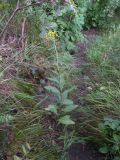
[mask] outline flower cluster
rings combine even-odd
[[[53,38],[57,37],[57,32],[55,31],[49,30],[46,35],[45,38],[47,39],[51,38],[49,39],[55,39]]]

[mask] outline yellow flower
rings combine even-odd
[[[57,36],[57,32],[55,31],[49,30],[46,35],[45,37],[46,39],[50,38],[54,38],[53,39]]]

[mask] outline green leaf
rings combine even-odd
[[[112,153],[114,154],[117,150],[118,152],[120,148],[119,145],[119,143],[118,145],[116,144],[117,145],[113,145],[111,152]]]
[[[69,99],[64,99],[64,101],[62,103],[65,105],[73,105],[73,101]]]
[[[73,43],[76,39],[74,38],[76,37],[71,36],[70,37]]]
[[[60,77],[60,87],[63,88],[65,84],[64,74],[61,74]]]
[[[71,120],[70,115],[65,115],[67,116],[64,116],[59,119],[59,123],[66,125],[71,125],[75,124],[75,122]]]
[[[4,72],[0,72],[0,77],[4,76]]]
[[[70,106],[65,106],[65,108],[61,111],[66,112],[70,112],[74,110],[79,106],[75,105],[68,105]]]
[[[105,128],[104,123],[100,123],[99,122],[98,127],[100,130],[105,130]]]
[[[14,120],[14,117],[8,114],[4,115],[0,115],[0,123],[6,123],[7,122],[8,123]]]
[[[113,139],[117,142],[119,142],[120,140],[120,136],[116,134],[113,134]]]
[[[56,114],[57,114],[57,107],[54,105],[49,105],[47,109],[46,107],[45,110],[52,112]]]
[[[104,118],[105,122],[105,125],[109,126],[111,129],[116,130],[119,126],[119,122],[116,120],[111,119],[113,118]]]
[[[120,157],[115,157],[114,160],[120,160]]]
[[[46,89],[50,92],[51,92],[57,96],[61,97],[60,96],[60,92],[56,87],[52,86],[46,86],[45,89]]]
[[[111,125],[111,128],[114,130],[116,130],[119,125],[117,121],[113,121]]]
[[[109,151],[107,146],[104,146],[100,148],[99,151],[104,154],[108,153]]]
[[[52,29],[57,27],[57,23],[53,22],[49,22],[48,24],[48,28],[52,28]]]
[[[54,82],[58,84],[59,84],[59,80],[55,77],[50,78],[52,77],[48,78],[48,80],[52,81],[50,82]]]
[[[75,89],[77,88],[74,86],[69,89],[64,91],[62,95],[64,99],[67,99],[68,96],[70,92],[71,92]]]
[[[67,49],[70,50],[74,48],[76,46],[71,42],[69,41],[67,45]]]
[[[117,131],[120,131],[120,125],[117,129]]]
[[[27,155],[28,153],[28,152],[24,145],[22,145],[22,149],[24,154]]]
[[[67,26],[65,22],[58,19],[57,18],[57,23],[63,26],[64,27],[66,27]]]
[[[31,150],[30,144],[26,142],[26,146],[28,150]]]

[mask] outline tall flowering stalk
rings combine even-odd
[[[59,57],[56,45],[56,38],[58,35],[56,31],[49,30],[46,34],[45,37],[45,39],[50,40],[52,40],[54,46],[56,57],[57,68],[59,72]]]

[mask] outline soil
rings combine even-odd
[[[92,148],[88,145],[78,144],[73,145],[70,149],[69,156],[70,157],[69,160],[103,160],[104,158],[102,155],[97,152]]]

